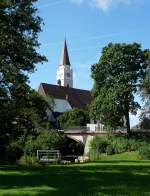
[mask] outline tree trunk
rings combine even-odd
[[[129,136],[131,132],[130,128],[130,124],[129,111],[125,116],[126,122],[127,133]]]

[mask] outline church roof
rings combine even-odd
[[[62,52],[61,60],[60,65],[70,65],[69,55],[68,52],[66,39],[65,38],[64,45]]]
[[[50,84],[42,83],[41,83],[38,90],[39,94],[43,96],[51,96],[56,99],[60,99],[67,100],[71,106],[73,108],[86,109],[91,102],[92,98],[91,96],[91,92],[87,90],[84,90],[72,88],[60,86]]]

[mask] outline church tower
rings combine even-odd
[[[62,52],[61,61],[57,71],[57,84],[61,86],[73,88],[73,70],[71,68],[70,59],[69,61],[69,56],[68,52],[66,38],[64,41],[64,46]]]

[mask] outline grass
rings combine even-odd
[[[126,152],[124,153],[111,155],[111,156],[102,155],[100,158],[101,161],[120,161],[121,159],[121,162],[126,161],[124,162],[129,161],[139,161],[139,157],[138,152]]]
[[[92,196],[116,196],[116,195],[120,196],[124,195],[131,196],[150,196],[150,161],[140,161],[136,159],[136,153],[123,153],[125,154],[109,156],[107,157],[103,156],[99,162],[83,164],[71,165],[63,165],[49,166],[42,168],[21,168],[16,166],[12,166],[0,165],[0,196],[30,196],[34,195],[39,196]]]

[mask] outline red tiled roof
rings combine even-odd
[[[92,98],[91,96],[91,92],[90,91],[78,89],[66,87],[54,85],[51,84],[41,83],[39,88],[38,90],[39,94],[43,95],[44,96],[51,96],[57,99],[61,99],[68,100],[72,108],[86,109],[91,102]]]

